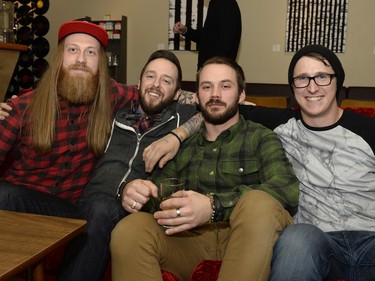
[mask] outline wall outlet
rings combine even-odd
[[[164,43],[158,43],[157,46],[157,50],[161,50],[165,49],[165,47]]]
[[[280,44],[273,44],[272,49],[273,52],[280,52]]]

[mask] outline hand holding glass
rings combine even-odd
[[[167,178],[163,180],[162,180],[160,184],[159,193],[161,200],[162,201],[166,200],[172,197],[174,197],[173,194],[179,191],[184,190],[185,186],[184,181],[180,179],[176,178]]]
[[[161,201],[163,201],[173,197],[179,197],[174,195],[176,192],[184,190],[185,186],[185,184],[183,180],[176,178],[167,178],[163,180],[160,182],[159,194]],[[164,224],[163,226],[163,227],[168,228],[172,227]]]

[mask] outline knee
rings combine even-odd
[[[138,241],[141,236],[143,237],[148,235],[153,236],[155,235],[155,231],[153,230],[153,226],[157,225],[156,221],[151,214],[143,212],[138,212],[127,216],[118,223],[113,230],[111,236],[111,243],[117,243],[117,241]]]
[[[12,207],[10,206],[12,202],[16,202],[16,200],[25,196],[22,191],[24,190],[16,186],[6,183],[0,183],[0,209],[4,210],[9,209]]]
[[[107,198],[103,196],[99,193],[95,193],[83,199],[78,203],[81,216],[83,218],[87,220],[96,219],[107,215],[107,207],[108,205]]]
[[[293,221],[289,213],[285,210],[280,202],[264,191],[255,190],[246,193],[241,198],[234,209],[230,218],[231,224],[233,226],[239,224],[245,227],[250,231],[265,232],[275,232],[280,233],[287,226],[293,223]]]
[[[326,239],[324,232],[315,226],[308,224],[295,224],[287,227],[281,234],[276,243],[276,247],[280,249],[287,249],[298,252],[303,251],[310,252],[315,251],[319,251],[319,248],[325,243]]]
[[[113,223],[117,223],[121,218],[125,216],[126,212],[122,207],[119,201],[117,201],[114,197],[102,192],[96,192],[98,193],[93,193],[83,199],[79,203],[79,207],[80,213],[82,218],[87,220],[91,222],[103,222],[102,220],[112,221]]]
[[[239,200],[235,209],[239,209],[243,213],[247,214],[253,217],[261,218],[265,219],[271,215],[272,216],[278,215],[280,212],[284,212],[285,210],[279,201],[278,201],[273,197],[267,193],[263,191],[257,190],[252,191],[248,192],[242,196],[240,200]]]

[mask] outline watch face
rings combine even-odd
[[[31,49],[28,49],[28,51],[22,52],[20,54],[18,62],[18,65],[22,67],[30,67],[32,64],[34,60],[34,55]]]
[[[17,75],[17,80],[20,86],[25,89],[26,88],[30,88],[32,87],[34,82],[34,78],[33,74],[31,70],[27,68],[21,68]]]
[[[33,0],[32,3],[32,8],[34,9],[34,13],[38,15],[42,15],[46,13],[48,11],[49,7],[49,0]]]
[[[34,55],[39,58],[44,57],[49,53],[50,46],[48,41],[43,37],[38,37],[32,41],[32,50]]]
[[[41,78],[42,75],[49,65],[47,61],[46,60],[42,58],[39,58],[35,60],[32,65],[32,69],[33,73],[37,78]]]
[[[16,13],[16,20],[18,24],[23,25],[29,25],[32,21],[34,16],[30,6],[26,5],[22,5],[18,7]]]
[[[44,16],[40,16],[42,15],[35,17],[32,22],[32,29],[35,35],[38,36],[43,36],[47,34],[49,30],[49,26],[50,27],[48,19]]]
[[[24,45],[28,45],[27,46],[31,44],[33,40],[33,33],[30,27],[26,26],[22,26],[17,32],[17,43]]]

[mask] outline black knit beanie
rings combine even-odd
[[[341,63],[336,54],[329,49],[323,46],[319,45],[309,45],[302,48],[296,52],[291,61],[289,66],[288,75],[288,82],[293,92],[293,86],[292,88],[293,80],[293,75],[294,69],[296,64],[300,58],[307,55],[311,53],[316,53],[321,55],[328,61],[330,65],[333,69],[335,73],[337,81],[337,85],[336,98],[338,98],[341,89],[345,78],[345,73]]]

